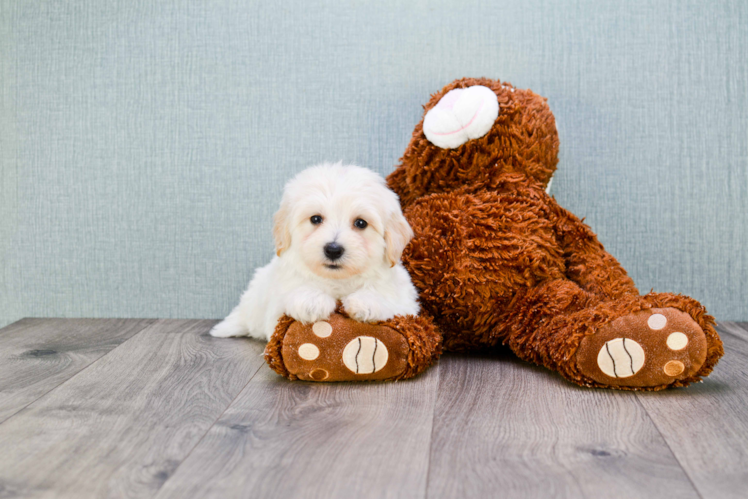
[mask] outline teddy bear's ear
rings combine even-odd
[[[476,139],[484,136],[490,131],[499,114],[499,105],[496,93],[488,87],[481,85],[474,85],[464,88],[455,88],[446,93],[435,106],[426,113],[423,123],[423,130],[427,140],[436,146],[443,149],[451,149],[456,148],[472,139]]]
[[[289,248],[291,244],[290,221],[290,212],[287,201],[284,198],[279,209],[274,215],[273,234],[275,243],[276,255],[280,256],[283,252]]]
[[[391,267],[396,265],[400,260],[403,251],[408,243],[412,238],[414,234],[412,229],[400,210],[396,210],[387,221],[385,227],[384,236],[386,247],[386,257],[390,263]]]

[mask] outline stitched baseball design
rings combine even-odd
[[[388,351],[384,344],[376,338],[367,336],[359,336],[347,344],[343,352],[343,361],[346,367],[353,372],[359,374],[368,374],[376,372],[382,369],[386,365],[388,358]]]
[[[636,342],[627,338],[616,338],[605,343],[599,352],[597,361],[599,367],[606,375],[616,378],[624,378],[632,376],[638,372],[644,364],[645,356],[642,347]]]

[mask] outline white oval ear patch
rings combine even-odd
[[[440,148],[447,149],[456,148],[472,139],[482,137],[490,130],[499,114],[499,106],[496,94],[490,89],[484,86],[472,86],[464,89],[454,89],[445,94],[437,104],[425,116],[423,126],[424,133],[429,141]]]

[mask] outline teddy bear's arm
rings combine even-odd
[[[634,283],[625,270],[615,258],[605,250],[590,227],[569,211],[561,207],[551,197],[549,204],[553,213],[555,229],[559,243],[562,248],[566,266],[566,276],[588,292],[604,298],[614,299],[629,294],[640,295]]]

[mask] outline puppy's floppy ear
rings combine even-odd
[[[290,213],[288,205],[284,199],[278,211],[275,213],[273,221],[273,235],[275,243],[276,253],[279,256],[290,247],[291,243],[290,220],[289,221]]]
[[[386,247],[386,256],[390,263],[391,267],[396,265],[399,261],[405,247],[412,238],[414,234],[412,229],[400,210],[393,212],[387,221],[385,227],[384,236]]]

